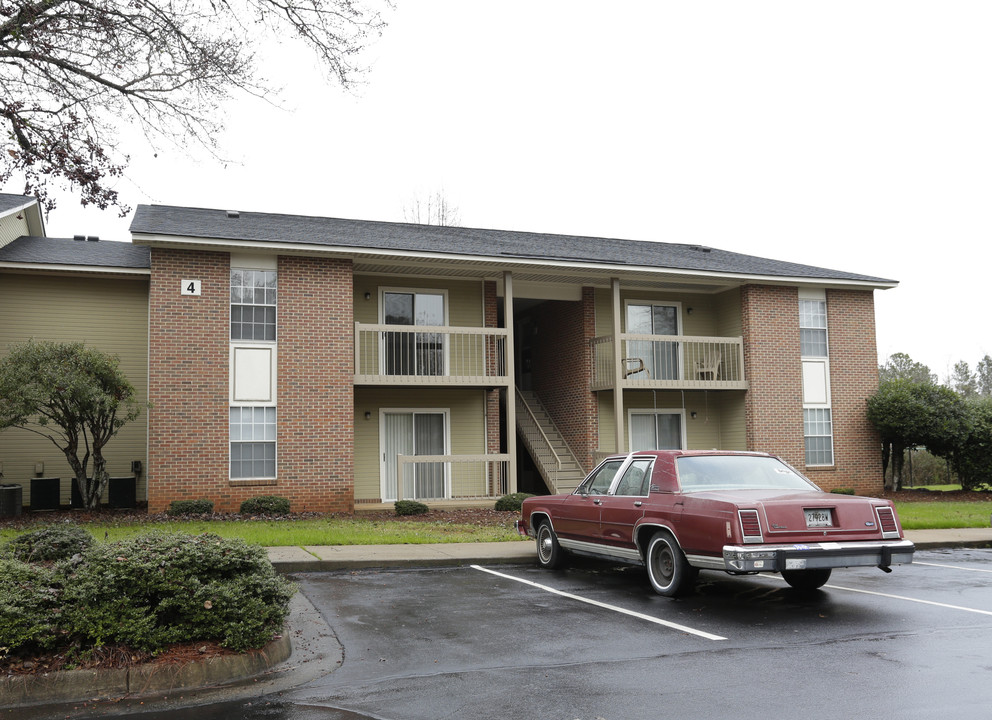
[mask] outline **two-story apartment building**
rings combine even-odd
[[[250,496],[276,493],[290,498],[296,510],[349,510],[408,498],[438,503],[484,501],[514,490],[546,491],[572,488],[601,456],[621,450],[671,447],[767,450],[781,455],[824,487],[852,487],[863,493],[881,490],[878,440],[865,419],[865,400],[878,386],[872,292],[896,285],[893,281],[689,245],[162,206],[139,206],[131,226],[133,248],[147,250],[147,497],[150,510],[162,510],[174,499],[208,497],[228,511]],[[7,450],[9,431],[0,435],[0,461]]]

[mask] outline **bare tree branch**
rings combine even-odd
[[[23,176],[26,193],[37,194],[47,210],[54,205],[49,188],[66,185],[81,192],[83,204],[129,212],[113,188],[113,179],[122,174],[129,158],[121,154],[116,140],[123,125],[136,125],[150,142],[166,141],[185,148],[193,141],[214,154],[215,140],[223,126],[219,107],[236,92],[266,98],[274,91],[259,78],[254,51],[261,33],[290,34],[317,54],[331,80],[348,89],[362,76],[356,56],[385,26],[380,13],[367,3],[382,2],[386,8],[391,0],[58,0],[0,1],[0,118],[8,127],[0,152],[0,183]]]

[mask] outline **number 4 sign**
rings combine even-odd
[[[201,281],[192,279],[182,279],[181,294],[186,295],[201,296]]]

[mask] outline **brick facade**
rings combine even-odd
[[[579,463],[588,471],[594,466],[594,453],[598,445],[598,408],[596,396],[590,389],[592,373],[592,358],[590,342],[595,335],[595,304],[593,288],[584,287],[581,302],[549,301],[535,307],[532,314],[540,336],[540,351],[535,350],[533,357],[533,386]]]
[[[799,320],[798,290],[794,287],[748,285],[741,289],[742,328],[745,368],[749,386],[745,402],[745,416],[747,448],[777,454],[800,470],[805,466],[803,426],[803,399]]]
[[[828,290],[826,296],[833,420],[835,471],[811,471],[811,478],[826,489],[843,487],[850,488],[861,494],[880,493],[883,481],[880,438],[867,419],[866,402],[878,389],[878,365],[875,330],[874,300],[873,291],[841,290]]]
[[[218,511],[236,511],[245,498],[272,493],[289,498],[294,509],[301,511],[347,511],[353,509],[353,326],[351,262],[280,256],[278,265],[277,354],[277,481],[230,481],[229,472],[230,257],[226,253],[153,249],[150,293],[149,364],[150,387],[148,485],[149,512],[163,511],[175,499],[210,498]],[[180,286],[183,279],[199,279],[203,287],[201,296],[180,296]]]
[[[230,263],[228,253],[152,249],[149,307],[149,442],[147,475],[149,512],[164,511],[173,500],[212,498],[220,509],[229,509],[234,502],[228,485],[229,465],[229,411]],[[189,279],[201,280],[201,296],[180,296],[181,282]]]
[[[804,450],[802,365],[799,343],[798,290],[794,288],[750,285],[742,288],[742,311],[745,365],[750,388],[746,397],[747,448],[779,454],[825,489],[852,488],[863,495],[881,491],[882,475],[878,435],[866,420],[866,400],[878,389],[873,291],[827,290],[826,297],[830,372],[831,415],[833,423],[834,465],[828,468],[806,467]]]
[[[277,437],[278,483],[272,493],[290,498],[294,510],[325,512],[354,510],[354,321],[351,261],[287,256],[280,256],[278,267],[278,356]],[[245,496],[262,494],[252,491]]]

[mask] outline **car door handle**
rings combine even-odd
[[[598,505],[602,505],[602,500],[598,499],[594,499],[593,502],[594,504]]]
[[[635,501],[634,504],[635,507],[641,507],[643,504],[643,502],[641,501]]]

